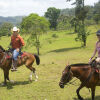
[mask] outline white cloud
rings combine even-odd
[[[31,13],[38,13],[40,15],[44,15],[44,12],[46,12],[47,8],[52,7],[61,8],[59,9],[69,8],[73,7],[70,2],[66,2],[66,0],[0,0],[0,16],[12,16],[23,15],[27,15]],[[95,1],[96,2],[99,0],[84,0],[86,1],[86,5],[87,4],[93,5]]]

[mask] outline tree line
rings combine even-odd
[[[42,17],[37,14],[35,14],[33,13],[28,16],[23,17],[23,18],[20,24],[18,24],[18,26],[21,30],[20,33],[23,34],[29,34],[30,36],[28,40],[28,44],[29,43],[36,46],[38,54],[39,54],[40,43],[39,39],[40,35],[45,33],[49,30],[68,30],[73,28],[75,33],[77,33],[77,37],[74,39],[77,41],[81,41],[82,45],[82,46],[86,46],[86,42],[88,34],[89,34],[86,30],[86,25],[95,24],[99,24],[100,22],[100,1],[93,6],[85,6],[84,4],[84,0],[75,0],[75,2],[73,2],[73,5],[77,6],[76,7],[72,9],[66,9],[64,10],[53,7],[48,8],[44,15]],[[0,25],[0,36],[10,36],[11,34],[11,29],[13,26],[13,24],[9,22],[5,22]],[[67,2],[66,3],[71,1],[72,0],[67,0]]]

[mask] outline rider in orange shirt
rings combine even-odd
[[[17,69],[16,70],[17,64],[17,58],[22,47],[23,46],[25,45],[23,38],[18,34],[19,30],[17,27],[13,27],[13,31],[12,29],[13,33],[13,35],[11,37],[11,44],[13,51],[13,57],[12,66],[13,64],[11,71],[16,71]]]

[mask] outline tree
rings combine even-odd
[[[11,34],[11,28],[14,26],[12,24],[8,22],[5,22],[1,24],[0,29],[0,36],[6,36],[6,35],[10,36]]]
[[[30,44],[34,44],[36,46],[38,55],[39,55],[39,51],[40,45],[39,36],[45,32],[49,29],[49,23],[46,19],[46,18],[38,16],[37,14],[32,14],[34,13],[31,14],[28,16],[24,18],[23,19],[21,24],[22,32],[29,34],[30,34],[30,36],[28,40],[28,41]]]
[[[98,24],[98,23],[100,20],[100,0],[99,2],[95,4],[94,9],[93,18],[97,24]]]
[[[71,19],[70,23],[73,28],[74,26],[74,31],[76,34],[78,25],[79,24],[79,20],[75,17]]]
[[[100,15],[99,14],[95,14],[93,17],[93,18],[96,23],[97,24],[98,24],[100,19]]]
[[[59,16],[57,20],[57,28],[58,30],[62,30],[71,29],[70,21],[72,17],[71,16],[63,15],[63,14]]]
[[[50,28],[52,28],[56,29],[57,25],[57,20],[60,14],[60,9],[57,9],[53,7],[49,7],[51,8],[48,8],[46,14],[45,12],[45,17],[49,20],[50,24]]]
[[[84,5],[84,0],[76,0],[73,4],[77,5],[76,6],[75,11],[75,18],[78,19],[78,26],[77,31],[78,35],[77,36],[77,40],[80,40],[82,42],[82,46],[86,46],[86,42],[88,34],[88,32],[86,32],[85,26],[84,22],[87,15],[88,10],[86,8]],[[70,1],[72,0],[68,0],[66,1]]]

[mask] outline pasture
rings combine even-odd
[[[13,84],[8,82],[8,85],[4,87],[1,84],[3,81],[3,72],[1,69],[0,72],[0,100],[77,100],[76,89],[79,87],[77,86],[69,85],[62,89],[59,86],[59,81],[61,77],[61,74],[67,63],[69,62],[69,64],[78,63],[88,63],[89,59],[91,56],[93,52],[95,44],[97,40],[97,36],[96,38],[95,33],[99,28],[99,26],[95,25],[97,26],[90,26],[89,25],[88,30],[90,33],[87,40],[87,46],[84,48],[81,47],[81,43],[75,41],[76,34],[73,34],[73,31],[51,31],[46,34],[42,35],[40,38],[41,45],[40,52],[40,64],[38,67],[34,62],[34,66],[36,69],[37,74],[39,78],[37,82],[34,81],[34,76],[32,82],[29,82],[29,78],[30,70],[29,70],[24,66],[20,67],[17,72],[11,72],[10,70],[10,79],[15,81],[15,83]],[[2,37],[0,40],[0,45],[7,49],[7,47],[10,42],[10,37]],[[85,99],[86,100],[91,100],[91,94],[90,94],[88,89],[86,88],[84,88],[80,93]],[[23,51],[27,51],[32,53],[36,53],[36,49],[34,46],[30,46],[23,49]],[[100,100],[100,87],[97,87],[96,92],[96,100]],[[27,38],[24,34],[24,36],[23,36],[26,42]],[[77,81],[76,83],[77,85],[81,82]]]

